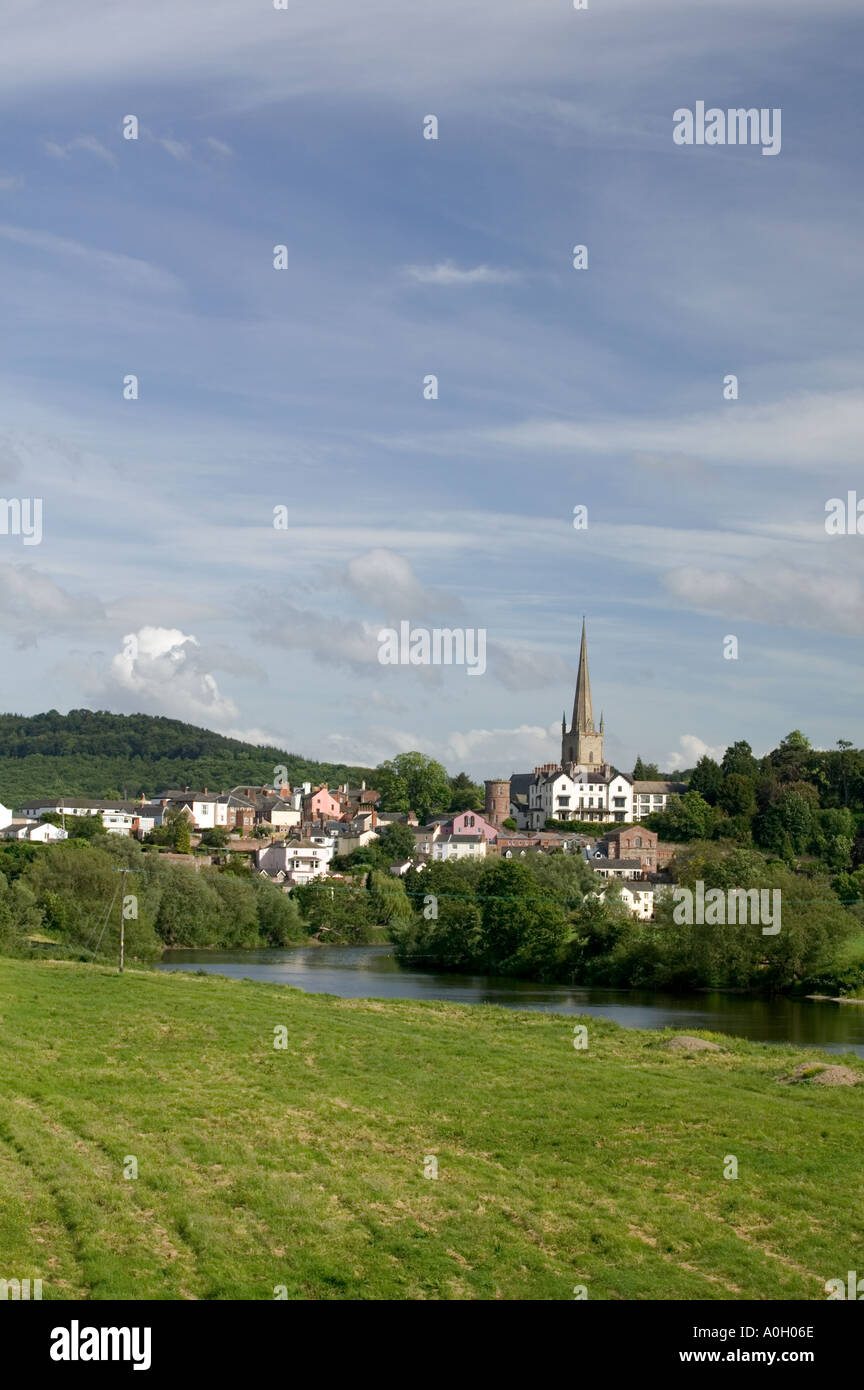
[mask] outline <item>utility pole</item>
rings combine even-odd
[[[112,870],[121,873],[120,910],[120,934],[119,957],[119,974],[124,972],[125,944],[125,902],[126,896],[125,892],[127,876],[129,873],[138,874],[140,870],[131,870],[126,866]],[[137,908],[133,915],[137,917]]]
[[[119,973],[123,974],[124,964],[125,932],[125,918],[124,914],[125,894],[126,879],[128,870],[124,867],[122,871],[120,902],[120,946]]]

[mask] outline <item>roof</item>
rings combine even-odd
[[[101,800],[85,797],[51,798],[32,798],[27,804],[34,807],[57,807],[72,815],[77,807],[125,813],[138,814],[141,810],[141,802],[121,800]]]
[[[527,773],[512,773],[510,777],[510,793],[511,801],[516,799],[517,795],[526,795],[534,779],[535,774],[532,772]]]
[[[461,833],[459,834],[448,834],[441,837],[436,843],[466,843],[470,844],[477,843],[483,843],[483,836],[479,834],[467,833]]]
[[[592,868],[599,870],[607,868],[618,869],[630,869],[641,870],[642,865],[640,860],[597,858],[589,855],[589,862]]]
[[[643,781],[633,781],[634,792],[651,793],[665,793],[682,794],[687,792],[688,788],[686,783],[663,780]]]

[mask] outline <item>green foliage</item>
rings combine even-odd
[[[230,837],[227,828],[221,826],[205,829],[200,836],[200,843],[208,848],[221,849],[228,845]]]
[[[374,783],[381,793],[381,810],[403,812],[415,811],[422,823],[430,816],[445,811],[452,798],[452,788],[445,769],[440,763],[418,752],[406,752],[379,765],[372,776]]]
[[[714,819],[712,809],[699,792],[691,790],[682,795],[669,797],[665,811],[654,814],[646,820],[649,827],[657,832],[661,840],[677,842],[706,838],[710,834]]]
[[[690,790],[700,793],[707,802],[711,805],[715,804],[720,786],[723,779],[723,774],[718,763],[708,755],[703,755],[698,761],[689,781]]]
[[[633,780],[660,780],[660,773],[657,764],[648,762],[643,762],[641,756],[637,755],[632,774]]]
[[[363,885],[358,883],[323,881],[319,879],[297,886],[292,890],[300,911],[309,931],[318,941],[348,944],[362,944],[371,940],[375,924],[373,900]]]
[[[472,781],[465,772],[461,772],[454,777],[450,778],[451,796],[448,811],[455,814],[463,810],[482,811],[484,807],[484,788]]]

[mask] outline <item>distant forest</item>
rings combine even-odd
[[[306,781],[335,783],[370,778],[370,769],[313,761],[274,747],[260,747],[169,718],[139,714],[123,715],[80,709],[62,715],[55,710],[29,717],[13,714],[0,714],[0,802],[14,809],[33,796],[86,796],[95,797],[152,795],[165,788],[188,786],[218,792],[243,784],[260,784],[273,781],[276,766],[285,766],[291,784]]]

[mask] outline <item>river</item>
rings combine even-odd
[[[249,978],[342,997],[439,1000],[569,1014],[601,1016],[626,1027],[716,1031],[763,1042],[817,1046],[832,1053],[853,1052],[864,1057],[864,1005],[781,998],[768,1000],[716,992],[676,995],[642,991],[541,984],[495,977],[431,973],[398,965],[390,945],[306,947],[243,951],[172,950],[164,955],[160,970],[203,970],[236,978]]]

